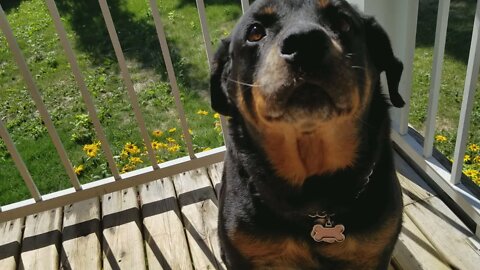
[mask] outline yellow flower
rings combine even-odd
[[[88,157],[92,158],[96,156],[99,149],[100,144],[99,142],[95,142],[97,143],[89,144],[84,145],[83,150],[86,154]]]
[[[142,158],[136,157],[132,157],[129,159],[129,163],[133,165],[140,164],[138,163],[142,163],[144,162],[140,159]]]
[[[156,141],[152,141],[152,142],[151,144],[153,149],[156,150],[160,149],[161,147],[160,143]]]
[[[189,134],[192,135],[193,133],[194,132],[190,129],[188,129]]]
[[[480,150],[480,146],[479,146],[476,144],[470,144],[472,145],[468,145],[470,146],[468,147],[470,151],[474,152],[478,152]]]
[[[73,167],[75,174],[80,175],[84,170],[84,165],[82,164],[78,166],[75,166]]]
[[[120,158],[123,160],[127,158],[129,154],[125,149],[123,149],[120,154]]]
[[[220,114],[219,113],[215,113],[214,116],[215,119],[219,119],[220,118]]]
[[[472,181],[479,186],[480,186],[480,178],[477,174],[477,176],[472,177]]]
[[[480,156],[476,156],[473,160],[474,163],[480,163]]]
[[[170,137],[169,136],[166,140],[170,143],[175,143],[176,141],[174,138]]]
[[[168,144],[164,143],[159,143],[160,147],[160,148],[165,149],[168,147]]]
[[[169,133],[173,133],[176,132],[176,128],[172,128],[168,130]]]
[[[161,137],[163,134],[163,132],[157,129],[158,130],[154,130],[152,133],[153,136],[157,137]]]
[[[130,164],[126,164],[126,165],[122,167],[121,172],[121,173],[125,173],[133,170],[136,168],[134,166]]]
[[[167,150],[172,153],[175,152],[176,152],[180,150],[180,146],[178,145],[174,145],[169,147],[168,148]]]
[[[470,162],[471,160],[471,159],[470,155],[465,155],[464,158],[464,163]]]
[[[134,144],[129,142],[125,144],[124,149],[125,150],[130,154],[136,154],[140,153],[140,149]]]
[[[218,120],[217,122],[216,120],[214,130],[218,132],[220,132],[222,130],[221,125],[221,124]]]
[[[471,178],[478,177],[479,173],[479,171],[472,169],[466,169],[468,170],[464,170],[463,173],[467,176]]]
[[[202,110],[201,110],[197,111],[198,116],[199,115],[201,115],[205,116],[209,114],[208,111]]]
[[[88,157],[92,158],[97,156],[97,149],[95,148],[93,149],[87,149],[86,153]]]
[[[202,150],[205,151],[203,152],[208,151],[212,149],[209,147],[207,147]]]
[[[446,142],[447,140],[447,138],[445,136],[441,135],[437,135],[436,137],[435,135],[435,140],[438,142]]]

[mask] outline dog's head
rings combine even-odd
[[[344,0],[257,0],[243,16],[230,37],[222,41],[214,60],[211,79],[211,100],[213,109],[224,115],[235,117],[237,114],[260,133],[272,128],[281,129],[291,127],[297,131],[306,134],[315,131],[318,127],[339,119],[359,119],[366,110],[374,93],[381,72],[386,71],[391,103],[398,108],[405,104],[398,92],[398,85],[403,67],[394,55],[387,34],[373,18],[361,15]]]

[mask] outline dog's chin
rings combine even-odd
[[[337,94],[335,97],[319,85],[306,83],[293,89],[285,90],[289,94],[285,94],[283,99],[277,99],[269,106],[269,109],[266,113],[266,120],[274,122],[285,122],[294,125],[299,131],[307,133],[313,131],[320,123],[325,122],[342,115],[348,112],[351,108],[349,99]],[[339,91],[337,88],[335,91]]]

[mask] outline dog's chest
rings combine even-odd
[[[385,250],[391,244],[396,232],[393,220],[388,225],[373,233],[357,235],[346,234],[346,238],[343,242],[327,243],[317,243],[312,239],[300,240],[287,237],[281,239],[267,238],[255,235],[251,235],[237,231],[232,238],[234,244],[240,253],[252,264],[254,269],[353,269],[357,270],[368,269],[376,269]]]
[[[365,269],[375,269],[378,262],[378,258],[381,254],[384,247],[371,243],[360,243],[355,239],[346,240],[342,243],[336,243],[332,244],[324,243],[316,243],[312,244],[290,239],[286,240],[266,242],[255,241],[245,242],[239,245],[240,253],[250,261],[255,269],[354,269],[358,270]],[[359,249],[360,245],[364,248]]]

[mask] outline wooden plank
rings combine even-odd
[[[150,270],[161,269],[193,269],[183,226],[172,180],[168,178],[163,179],[139,186],[139,191],[141,200],[143,221],[143,225],[148,266]]]
[[[435,193],[424,181],[410,166],[405,160],[396,153],[394,155],[395,164],[397,172],[397,176],[399,180],[402,187],[403,193],[403,199],[404,205],[408,205],[413,203],[419,201],[425,200],[435,195]]]
[[[419,229],[445,260],[456,269],[476,269],[480,263],[480,257],[468,244],[468,238],[473,236],[473,234],[438,197],[432,197],[425,201],[408,205],[404,210]]]
[[[25,219],[24,218],[21,218],[5,222],[0,224],[0,269],[5,270],[12,270],[17,269],[17,262],[19,258],[20,250],[22,235],[22,231]]]
[[[443,262],[442,256],[438,254],[438,252],[421,232],[407,215],[404,215],[403,220],[403,225],[401,234],[395,248],[393,257],[396,265],[399,265],[403,269],[409,270],[422,269],[433,269],[437,270],[446,269],[451,269],[447,264]]]
[[[44,270],[51,269],[59,269],[59,263],[61,239],[62,208],[55,209],[28,216],[26,220],[25,229],[22,244],[21,262],[20,268],[25,269],[40,269]]]
[[[221,163],[217,163],[209,166],[208,168],[207,166],[208,174],[209,176],[216,193],[218,199],[221,185],[222,176],[224,165],[224,164],[222,161]]]
[[[179,201],[183,220],[187,233],[187,239],[189,244],[193,262],[195,269],[227,269],[221,260],[217,232],[218,203],[215,194],[208,177],[206,169],[198,169],[192,171],[186,172],[173,176],[173,180]]]
[[[103,196],[102,201],[103,237],[103,251],[104,255],[103,262],[104,269],[135,269],[137,270],[146,269],[145,260],[145,256],[141,231],[141,226],[137,201],[137,194],[134,188],[130,188],[122,191],[111,193]]]
[[[65,269],[101,269],[102,265],[101,247],[100,238],[101,240],[100,227],[100,205],[98,197],[69,205],[64,207],[63,236],[61,263],[61,267]]]

